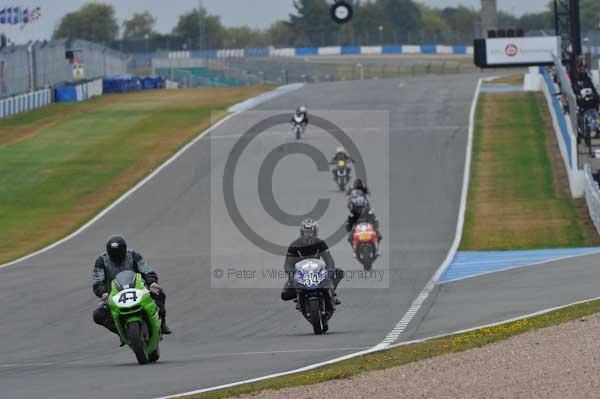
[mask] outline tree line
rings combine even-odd
[[[209,14],[206,9],[195,9],[180,16],[177,24],[170,33],[163,34],[155,31],[156,18],[148,12],[136,13],[119,27],[113,6],[96,2],[87,4],[63,17],[53,33],[53,39],[76,38],[105,44],[128,52],[197,49],[285,47],[341,45],[363,45],[413,43],[458,44],[469,44],[480,32],[479,11],[465,6],[436,8],[409,0],[352,0],[355,11],[353,21],[344,25],[336,25],[329,16],[329,6],[326,0],[294,0],[294,11],[287,20],[278,20],[266,29],[254,29],[246,26],[236,27],[225,27],[218,16]],[[504,12],[499,12],[499,26],[503,28],[519,28],[525,31],[552,31],[555,25],[551,0],[544,12],[526,14],[520,17]],[[583,31],[597,30],[600,20],[600,0],[580,0]]]

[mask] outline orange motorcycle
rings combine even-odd
[[[352,239],[352,247],[356,257],[363,266],[365,270],[370,270],[377,257],[379,241],[377,235],[377,233],[373,225],[369,223],[360,223],[353,228]]]

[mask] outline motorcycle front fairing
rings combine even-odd
[[[144,322],[147,326],[150,339],[147,347],[152,348],[156,347],[160,338],[160,320],[158,314],[158,308],[149,291],[146,287],[141,274],[130,271],[123,271],[117,275],[111,284],[111,290],[108,300],[108,306],[119,334],[123,340],[129,344],[125,331],[127,324],[136,321]]]
[[[299,125],[303,123],[304,123],[305,119],[303,116],[294,115],[293,120],[295,124]]]
[[[333,299],[333,286],[332,281],[324,261],[316,259],[308,259],[300,261],[296,265],[296,271],[294,276],[294,280],[301,312],[304,314],[306,313],[306,301],[317,298],[323,298],[327,308],[331,313],[335,309],[332,303]]]

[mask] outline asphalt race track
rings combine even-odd
[[[597,284],[600,279],[599,256],[596,254],[556,261],[534,266],[513,269],[441,284],[436,287],[412,326],[408,329],[402,339],[406,340],[428,337],[494,323],[556,307],[593,298],[600,297],[600,289]]]
[[[468,128],[469,111],[477,82],[477,75],[448,76],[310,85],[260,106],[261,111],[238,114],[224,123],[79,236],[47,252],[0,271],[0,396],[4,398],[107,398],[124,394],[129,398],[147,398],[218,385],[291,369],[336,357],[378,344],[399,320],[445,258],[454,237],[459,206]],[[290,304],[279,300],[280,281],[242,279],[213,281],[214,269],[252,265],[280,268],[284,258],[269,253],[245,240],[223,207],[221,190],[224,165],[230,149],[250,126],[268,116],[290,111],[301,104],[341,128],[359,148],[366,165],[373,206],[382,221],[384,257],[374,267],[385,272],[384,287],[364,288],[360,281],[341,282],[339,293],[342,303],[330,324],[330,334],[314,337],[311,327]],[[155,266],[167,295],[168,318],[174,333],[161,343],[161,359],[157,364],[140,367],[129,349],[118,347],[118,338],[92,322],[92,313],[97,303],[90,286],[92,264],[110,234],[121,231],[133,247]],[[318,172],[313,162],[302,155],[289,155],[278,164],[273,175],[274,196],[282,210],[298,214],[308,212],[319,197],[332,200],[321,222],[321,234],[326,237],[342,223],[347,213],[344,197],[336,188],[329,172]],[[249,146],[244,165],[235,171],[235,193],[242,215],[260,234],[285,246],[298,234],[297,228],[278,225],[262,209],[257,193],[257,167],[275,147],[285,152],[293,141],[288,125],[275,126]],[[301,142],[321,149],[329,157],[338,144],[321,129],[311,126]],[[358,268],[344,239],[331,248],[334,257],[344,269]]]

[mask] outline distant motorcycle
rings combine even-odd
[[[333,291],[333,284],[328,272],[324,261],[317,259],[305,259],[295,264],[295,272],[294,279],[297,297],[297,308],[304,317],[313,327],[314,334],[319,335],[328,331],[328,322],[335,310]]]
[[[373,264],[377,258],[378,237],[374,227],[369,223],[360,223],[353,228],[352,237],[352,247],[356,257],[363,266],[365,270],[371,270]]]
[[[358,196],[361,196],[365,198],[367,202],[368,205],[369,203],[369,198],[362,190],[358,189],[352,189],[347,192],[347,206],[350,211],[352,208],[352,199]]]
[[[131,348],[135,355],[139,364],[146,364],[150,362],[156,362],[159,358],[159,342],[161,338],[161,323],[158,313],[158,308],[145,284],[141,274],[127,270],[119,273],[111,283],[111,291],[108,298],[108,307],[117,328],[121,340]]]
[[[334,171],[335,180],[338,185],[339,189],[344,192],[346,189],[346,185],[350,182],[351,176],[350,177],[351,168],[348,167],[345,160],[341,159],[337,161],[337,165]]]
[[[305,129],[305,127],[304,118],[294,114],[293,118],[292,127],[292,131],[295,136],[298,141],[304,133]]]

